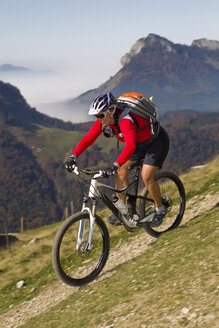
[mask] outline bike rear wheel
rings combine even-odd
[[[160,226],[155,228],[150,226],[150,222],[145,223],[144,228],[148,234],[154,237],[158,237],[160,235],[165,232],[173,229],[177,227],[180,223],[183,217],[185,209],[186,199],[184,187],[179,177],[172,173],[164,171],[156,172],[155,179],[158,183],[160,187],[161,195],[163,204],[167,207],[167,213],[164,218],[163,222]],[[150,212],[151,213],[155,212],[154,202],[151,197],[146,188],[143,188],[142,196],[149,199],[141,199],[139,205],[139,212],[141,220]]]
[[[54,241],[52,253],[53,266],[58,277],[65,283],[71,286],[80,286],[90,282],[96,278],[103,268],[107,260],[109,252],[110,243],[108,230],[104,222],[97,215],[95,218],[94,230],[93,231],[92,246],[90,250],[88,246],[88,237],[90,225],[89,214],[86,212],[80,212],[73,215],[66,220],[59,229]],[[78,244],[78,232],[80,223],[83,224],[83,239]]]

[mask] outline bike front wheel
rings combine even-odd
[[[91,245],[88,245],[90,226],[89,214],[86,212],[80,212],[73,215],[66,220],[59,229],[56,235],[53,246],[52,254],[53,266],[56,273],[63,282],[71,286],[80,286],[90,282],[95,279],[102,270],[107,260],[109,252],[110,243],[108,230],[105,224],[100,217],[96,216],[95,221]],[[80,232],[80,238],[79,235],[79,230]]]
[[[179,177],[174,174],[170,172],[161,171],[156,173],[155,179],[159,185],[163,204],[167,208],[167,213],[164,218],[163,223],[159,227],[155,228],[150,226],[150,222],[144,223],[144,228],[152,237],[157,237],[164,232],[171,230],[178,226],[182,220],[185,209],[186,199],[184,187]],[[150,213],[155,212],[155,207],[154,202],[147,189],[143,188],[142,196],[145,198],[140,200],[139,207],[139,212],[141,220],[146,217]]]

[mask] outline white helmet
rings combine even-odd
[[[117,100],[116,99],[111,92],[107,92],[103,94],[102,94],[95,98],[90,107],[88,114],[91,115],[97,115],[98,113],[106,111],[111,105],[115,105],[117,104]]]

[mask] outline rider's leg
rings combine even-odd
[[[135,162],[129,160],[117,170],[116,180],[115,181],[115,185],[116,189],[121,189],[127,186],[128,184],[128,177],[130,172],[127,168]],[[114,214],[111,214],[105,218],[109,223],[114,225],[118,225],[122,224],[120,222]],[[125,205],[126,203],[126,198],[123,194],[117,193],[117,197],[124,202]]]
[[[162,205],[160,189],[159,184],[155,181],[154,176],[158,169],[158,167],[145,164],[144,164],[142,168],[142,178],[144,183],[150,194],[154,200],[156,208],[160,208]]]
[[[134,162],[130,160],[127,161],[127,162],[120,167],[117,171],[116,179],[115,183],[116,189],[121,189],[127,186],[128,184],[128,178],[130,171],[128,170],[129,166],[131,166]],[[125,203],[126,199],[126,198],[127,197],[122,194],[117,194],[117,197]]]
[[[156,209],[152,222],[149,224],[153,227],[158,227],[163,221],[163,219],[166,213],[166,207],[162,205],[162,201],[161,196],[159,184],[155,181],[154,176],[158,169],[158,167],[144,164],[142,168],[142,178],[150,194],[154,200]]]

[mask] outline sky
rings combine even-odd
[[[138,39],[145,37],[150,33],[157,34],[175,43],[190,45],[193,40],[204,38],[212,40],[219,40],[219,0],[185,0],[181,1],[173,0],[108,0],[0,0],[0,64],[10,64],[18,66],[24,66],[36,70],[52,70],[54,74],[35,77],[13,76],[0,76],[0,80],[13,83],[20,89],[23,95],[31,105],[53,102],[75,97],[89,89],[96,88],[121,68],[120,60],[130,49]]]

